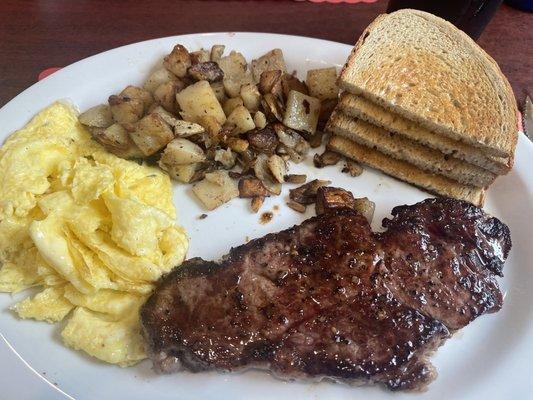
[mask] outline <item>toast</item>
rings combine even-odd
[[[338,109],[348,116],[361,119],[388,131],[396,133],[430,147],[452,157],[458,158],[488,170],[495,174],[501,175],[506,173],[512,168],[513,158],[504,158],[486,154],[483,150],[445,136],[434,133],[414,122],[398,115],[394,114],[380,106],[362,97],[345,92],[339,98]]]
[[[486,190],[462,184],[445,177],[424,171],[406,162],[392,158],[376,150],[358,144],[346,138],[334,135],[330,139],[328,146],[330,150],[338,152],[345,156],[379,170],[396,178],[414,185],[435,194],[454,198],[467,201],[476,205],[482,207]]]
[[[445,155],[438,151],[427,147],[404,137],[387,131],[360,119],[354,119],[336,111],[329,120],[326,130],[333,133],[350,139],[364,146],[373,148],[387,155],[407,162],[427,171],[445,176],[464,184],[483,188],[491,184],[497,176],[491,172],[458,159]]]
[[[380,15],[365,30],[356,44],[339,77],[339,86],[352,93],[360,95],[432,131],[476,146],[495,156],[512,157],[518,139],[517,118],[517,107],[511,87],[494,60],[464,33],[445,20],[423,11],[404,9],[393,13]]]

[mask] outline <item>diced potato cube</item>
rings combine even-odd
[[[291,90],[287,99],[286,108],[283,119],[283,124],[288,127],[296,130],[303,131],[313,134],[315,133],[317,127],[321,101],[314,97],[308,96],[294,90]]]
[[[206,178],[194,185],[192,191],[208,210],[212,210],[229,201],[234,198],[238,197],[239,193],[237,183],[229,177],[227,171],[217,171],[206,174]]]
[[[215,93],[207,81],[200,81],[187,87],[181,91],[176,95],[176,99],[183,113],[184,119],[194,122],[200,122],[201,117],[208,115],[210,115],[217,119],[217,120],[221,125],[226,121],[226,117],[222,108],[216,97]]]
[[[205,129],[199,124],[181,120],[177,120],[177,121],[174,125],[174,133],[176,137],[187,137],[192,136],[197,134],[201,134],[205,132]]]
[[[109,106],[103,104],[91,108],[79,115],[78,119],[81,124],[91,127],[106,128],[113,124],[113,116]]]
[[[252,61],[251,66],[253,77],[255,82],[259,83],[261,75],[264,71],[279,70],[286,73],[286,67],[282,51],[279,49],[274,49],[257,59]]]
[[[199,49],[201,50],[195,51],[190,53],[191,60],[191,64],[194,65],[200,63],[209,62],[210,60],[210,51],[203,49]]]
[[[237,97],[240,93],[241,86],[252,81],[252,77],[247,71],[247,64],[246,60],[242,54],[234,51],[232,51],[228,56],[220,58],[218,62],[219,67],[223,70],[224,74],[223,82],[226,92],[229,97]]]
[[[245,107],[251,112],[256,112],[259,107],[261,99],[261,95],[256,85],[251,83],[242,86],[240,90],[240,95],[243,101]]]
[[[169,125],[157,114],[149,114],[140,120],[133,132],[129,132],[131,137],[136,144],[146,156],[152,155],[168,144],[174,137],[173,132]]]
[[[215,161],[220,162],[223,166],[223,167],[227,169],[231,169],[235,164],[236,160],[236,154],[234,153],[229,149],[217,149],[215,152]]]
[[[170,54],[164,57],[163,65],[171,72],[180,78],[187,76],[187,70],[191,65],[191,58],[189,53],[185,47],[179,44],[175,46]]]
[[[222,125],[219,123],[217,119],[210,115],[208,115],[201,118],[199,123],[211,137],[215,137],[220,131],[222,129]]]
[[[171,81],[178,81],[179,79],[172,73],[165,68],[160,68],[152,73],[148,79],[142,87],[151,93],[154,93],[157,88],[162,84]]]
[[[133,141],[124,127],[117,123],[116,123],[104,129],[102,128],[92,129],[91,134],[96,141],[103,145],[106,150],[122,158],[142,158],[144,155]]]
[[[304,94],[309,95],[308,89],[305,83],[304,83],[294,76],[290,74],[284,73],[281,79],[281,83],[284,96],[287,98],[291,90],[294,90]]]
[[[113,95],[109,97],[109,103],[111,112],[113,116],[113,120],[118,123],[123,124],[134,123],[138,121],[143,115],[144,111],[144,105],[142,100],[136,98],[132,98],[125,96],[119,96]]]
[[[200,165],[195,163],[184,165],[166,165],[159,160],[159,165],[162,169],[168,173],[170,177],[180,182],[185,183],[189,183],[192,178],[198,169]]]
[[[255,125],[252,117],[248,109],[243,106],[237,106],[228,117],[227,122],[235,125],[234,133],[239,134],[255,129]]]
[[[281,97],[282,89],[282,78],[283,72],[280,70],[273,70],[269,71],[265,71],[261,73],[259,84],[259,89],[260,93],[265,94],[270,93],[276,96]]]
[[[194,81],[206,80],[209,82],[214,82],[223,81],[224,73],[221,69],[216,62],[206,61],[208,62],[199,63],[191,66],[188,70],[188,74]]]
[[[173,113],[177,112],[176,94],[183,88],[182,82],[173,81],[169,81],[162,84],[155,90],[154,95],[155,100],[166,110]]]
[[[267,123],[266,117],[263,112],[259,111],[257,111],[254,116],[254,123],[258,129],[264,129]]]
[[[169,142],[162,154],[160,160],[160,162],[166,165],[184,165],[205,161],[205,154],[201,147],[189,140],[182,138],[176,138]]]
[[[243,100],[241,97],[235,97],[233,98],[227,99],[223,104],[223,109],[226,116],[229,116],[233,111],[236,107],[244,105]]]
[[[214,92],[216,97],[220,104],[223,104],[227,99],[227,98],[223,82],[219,81],[220,82],[214,82],[210,83],[210,85]]]
[[[224,45],[213,45],[211,49],[210,58],[211,61],[218,62],[224,53],[225,47]]]
[[[135,86],[129,85],[119,94],[126,97],[141,99],[144,105],[144,111],[146,112],[153,102],[154,100],[151,93],[145,89]]]
[[[175,115],[169,112],[162,107],[162,106],[158,105],[152,109],[150,113],[154,113],[159,115],[166,123],[172,127],[174,127],[178,122],[178,120]]]
[[[320,100],[333,99],[337,99],[339,91],[339,89],[336,83],[337,79],[337,72],[335,67],[329,67],[331,68],[326,68],[310,70],[307,73],[306,83],[309,90],[309,94],[313,97],[317,98]]]
[[[243,139],[234,137],[230,137],[227,141],[227,145],[234,151],[238,153],[242,153],[246,151],[249,147],[249,142]]]

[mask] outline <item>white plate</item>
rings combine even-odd
[[[387,399],[415,398],[414,394],[402,393],[392,394],[376,387],[355,388],[331,383],[282,382],[263,372],[252,371],[240,374],[182,373],[166,376],[154,375],[147,360],[134,368],[123,369],[102,363],[62,346],[59,337],[60,326],[30,321],[19,321],[6,309],[22,296],[0,295],[0,330],[6,341],[0,343],[0,399],[57,399],[71,396],[77,399],[239,399]],[[533,358],[533,264],[532,227],[533,181],[533,145],[520,135],[515,167],[509,175],[498,179],[489,191],[485,209],[511,226],[513,249],[505,267],[505,278],[500,281],[506,295],[504,307],[499,313],[479,318],[440,348],[433,360],[440,376],[419,399],[523,399],[532,397],[530,363]],[[217,33],[188,35],[147,41],[112,50],[73,64],[23,92],[0,110],[0,141],[27,122],[38,111],[58,99],[68,99],[82,109],[104,102],[108,95],[119,91],[128,84],[140,84],[155,65],[178,42],[193,50],[219,43],[242,52],[249,60],[275,47],[283,48],[289,70],[297,70],[302,78],[308,68],[343,64],[352,47],[343,44],[301,37],[253,33]],[[282,196],[268,199],[262,211],[272,210],[276,204],[280,206],[270,223],[261,225],[244,200],[236,200],[211,213],[204,221],[196,218],[204,211],[191,196],[188,187],[176,185],[174,195],[180,222],[186,227],[191,238],[190,255],[216,259],[227,252],[231,246],[242,244],[245,240],[288,227],[306,218],[284,206],[287,184]],[[414,203],[429,196],[425,193],[372,170],[367,170],[358,179],[339,173],[339,166],[314,170],[309,159],[305,164],[291,166],[292,173],[306,172],[311,177],[331,179],[334,185],[349,189],[359,196],[367,196],[377,203],[375,229],[393,206]]]

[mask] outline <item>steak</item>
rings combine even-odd
[[[141,321],[154,367],[158,372],[173,372],[184,368],[193,371],[215,369],[230,371],[252,368],[268,369],[281,378],[331,379],[352,384],[379,383],[391,389],[422,389],[437,375],[427,359],[450,335],[480,315],[500,310],[503,298],[494,276],[502,275],[502,267],[511,246],[509,230],[504,224],[469,203],[450,199],[429,199],[414,205],[397,207],[392,210],[393,218],[384,220],[385,233],[374,233],[366,219],[352,209],[338,207],[290,229],[265,236],[233,249],[220,263],[191,259],[161,279],[155,291],[141,310]]]

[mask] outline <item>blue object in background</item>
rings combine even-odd
[[[517,8],[526,11],[533,12],[533,0],[507,0],[504,2],[515,8]]]

